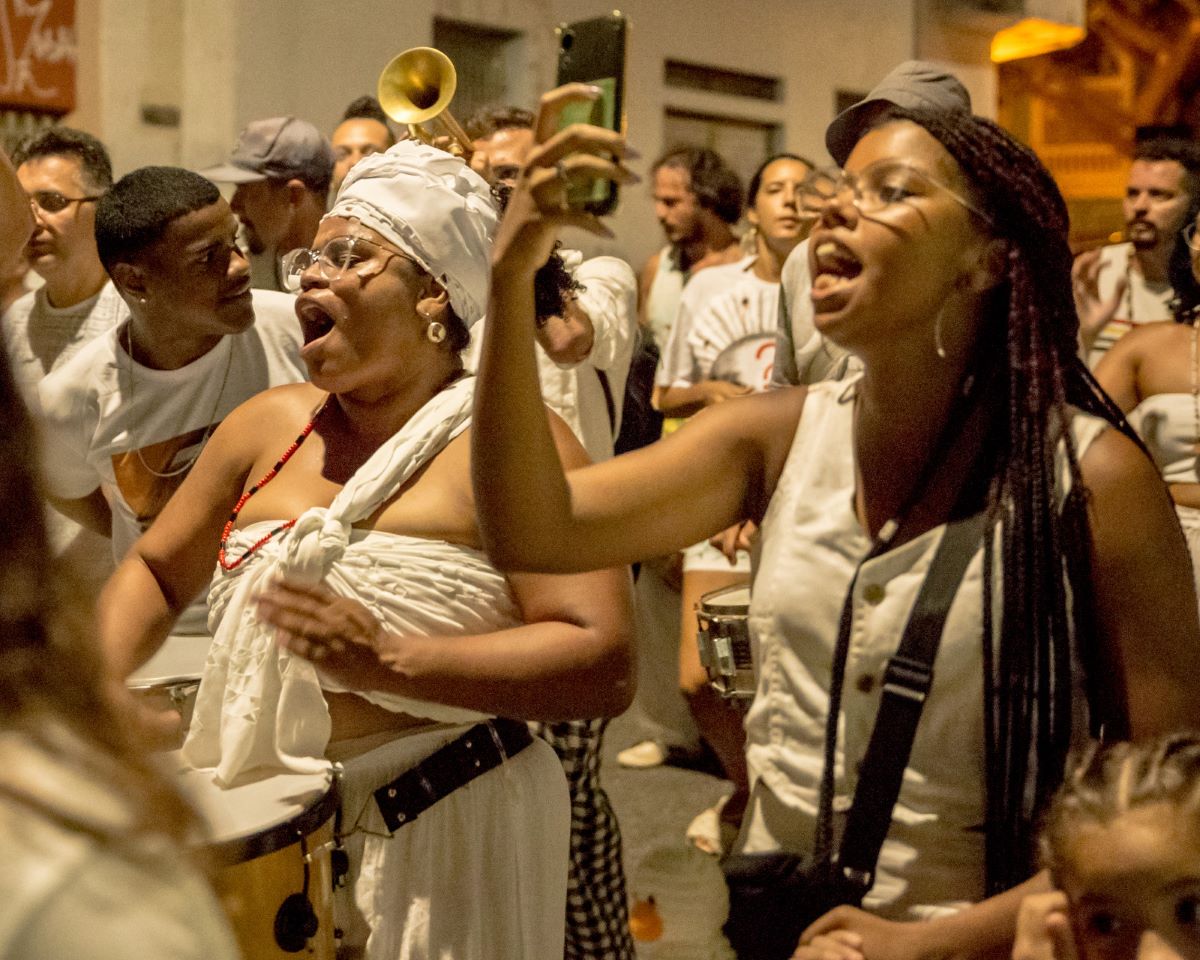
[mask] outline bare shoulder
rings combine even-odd
[[[1165,499],[1166,493],[1158,469],[1144,451],[1135,441],[1120,430],[1110,427],[1102,432],[1087,449],[1080,462],[1080,471],[1084,482],[1092,496],[1093,503],[1101,506],[1117,502],[1134,506],[1147,500],[1147,491],[1157,489],[1161,490]]]
[[[320,407],[326,396],[324,392],[305,382],[270,388],[248,399],[228,414],[214,433],[212,441],[235,457],[254,459],[268,444],[273,450],[284,439],[290,441],[301,431]]]
[[[1189,341],[1192,333],[1191,326],[1170,320],[1138,325],[1119,339],[1109,352],[1119,351],[1144,355],[1163,349],[1167,349],[1177,344]]]
[[[241,423],[254,422],[255,418],[282,418],[289,420],[297,416],[305,417],[305,423],[317,410],[328,394],[307,382],[298,382],[270,388],[259,393],[244,402],[227,417],[226,421],[236,418]]]

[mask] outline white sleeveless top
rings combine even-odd
[[[790,826],[811,846],[822,770],[832,662],[845,595],[857,566],[872,546],[854,512],[855,460],[852,437],[856,378],[850,382],[823,383],[810,388],[789,456],[762,525],[761,554],[752,594],[750,624],[759,687],[746,720],[748,762],[753,783],[760,779],[798,819]],[[868,906],[890,916],[923,915],[984,898],[985,779],[981,646],[983,549],[970,562],[948,615],[935,667],[935,680],[925,705]],[[854,588],[852,626],[837,747],[835,811],[848,811],[879,706],[881,679],[888,660],[895,653],[918,592],[946,527],[938,527],[864,564]],[[1095,418],[1077,416],[1073,429],[1080,454],[1107,424]],[[998,610],[1002,601],[998,582],[993,592]]]
[[[1191,393],[1165,393],[1146,397],[1128,416],[1129,422],[1144,441],[1166,483],[1199,483],[1197,439],[1200,429],[1196,414],[1196,400]]]
[[[469,426],[474,378],[465,378],[436,395],[358,469],[327,508],[311,508],[285,533],[272,539],[231,572],[218,566],[209,595],[212,641],[183,754],[184,761],[195,768],[214,768],[216,781],[226,787],[243,775],[269,770],[312,774],[329,766],[323,755],[332,730],[323,690],[346,691],[311,663],[277,646],[273,629],[257,619],[253,599],[276,577],[326,585],[336,593],[361,600],[390,631],[426,635],[466,635],[496,631],[520,624],[520,613],[505,578],[480,551],[464,546],[352,527],[390,499],[412,475]],[[383,708],[446,723],[473,723],[488,714],[377,691],[353,691]],[[235,531],[228,542],[235,557],[274,525],[266,522]]]

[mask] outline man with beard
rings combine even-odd
[[[279,268],[280,257],[293,249],[309,246],[324,214],[334,166],[334,156],[329,140],[312,124],[294,117],[275,117],[251,122],[242,130],[228,163],[200,171],[201,175],[217,183],[231,183],[237,185],[230,204],[241,225],[240,240],[249,254],[253,288],[283,291]]]
[[[1174,295],[1168,275],[1169,262],[1181,228],[1193,217],[1200,199],[1200,148],[1188,141],[1161,139],[1144,142],[1136,149],[1123,202],[1127,242],[1090,251],[1078,257],[1072,274],[1078,303],[1087,300],[1105,305],[1105,309],[1081,312],[1081,338],[1092,368],[1115,342],[1135,325],[1171,319],[1170,303]]]
[[[732,228],[742,214],[743,191],[737,176],[719,155],[708,149],[687,147],[672,150],[660,158],[652,168],[655,213],[668,244],[649,258],[642,270],[639,287],[639,313],[642,325],[650,331],[660,351],[665,347],[676,316],[683,285],[695,272],[705,267],[736,262],[740,256],[740,249]]]

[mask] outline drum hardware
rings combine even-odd
[[[753,698],[756,686],[748,625],[749,589],[744,584],[708,592],[701,597],[696,609],[699,627],[697,638],[701,663],[709,675],[710,684],[723,698],[747,704]]]
[[[465,154],[472,150],[471,139],[448,109],[456,90],[457,74],[452,62],[443,52],[430,47],[415,47],[404,51],[391,60],[381,73],[377,88],[377,97],[384,112],[393,120],[407,127],[412,138],[432,144],[437,136],[449,136]],[[431,124],[433,131],[425,129],[422,124]]]
[[[296,831],[296,840],[300,843],[303,869],[303,887],[301,893],[294,893],[286,897],[278,909],[274,921],[274,938],[280,949],[290,953],[297,953],[304,949],[308,940],[316,936],[320,925],[317,915],[309,898],[310,866],[312,859],[307,847],[307,839],[303,833]],[[320,845],[328,847],[332,843]]]

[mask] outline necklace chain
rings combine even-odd
[[[244,492],[236,503],[223,529],[218,550],[218,560],[220,567],[229,573],[238,567],[257,551],[276,536],[295,525],[297,518],[289,520],[274,528],[264,536],[252,544],[239,556],[233,559],[227,558],[226,551],[227,542],[242,509],[247,501],[274,478],[295,453],[311,433],[317,421],[328,405],[329,396],[327,396],[305,427],[270,470],[263,477]]]
[[[216,396],[213,407],[203,434],[197,445],[197,451],[186,463],[169,471],[161,472],[150,466],[146,461],[136,440],[134,447],[135,455],[143,468],[157,478],[167,479],[176,477],[188,471],[196,461],[216,426],[216,417],[227,382],[232,364],[233,350],[231,344],[221,384]],[[126,326],[126,350],[129,361],[129,407],[135,410],[135,384],[132,333],[132,317]]]
[[[1126,317],[1132,329],[1134,325],[1133,298],[1132,267],[1133,255],[1132,251],[1126,260],[1125,271],[1125,284]]]

